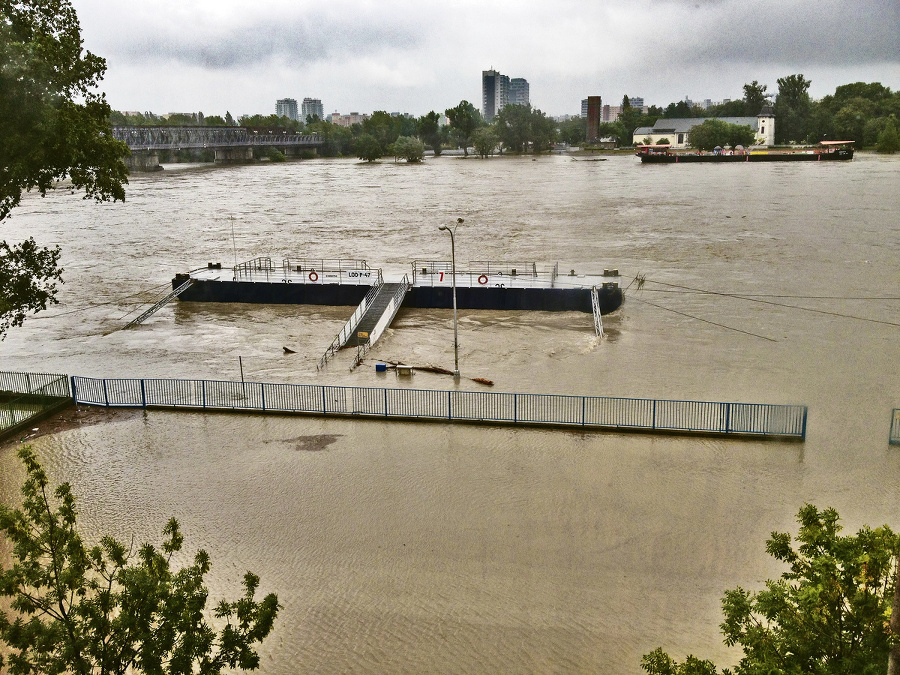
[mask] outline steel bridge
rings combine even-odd
[[[113,138],[126,143],[131,150],[179,150],[184,149],[262,147],[308,147],[312,148],[322,145],[322,137],[315,134],[309,135],[288,133],[262,132],[242,127],[189,127],[167,126],[114,126],[113,131]]]

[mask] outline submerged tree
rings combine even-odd
[[[22,487],[23,505],[19,510],[0,504],[0,530],[11,545],[13,564],[7,569],[0,565],[0,595],[9,598],[10,611],[0,611],[0,671],[14,675],[35,673],[120,674],[131,673],[189,675],[197,672],[216,675],[227,668],[257,669],[260,661],[254,646],[270,634],[280,606],[274,593],[259,601],[255,600],[260,578],[249,572],[243,578],[244,596],[234,601],[220,601],[211,612],[222,627],[217,632],[207,621],[208,592],[203,580],[210,567],[209,555],[200,549],[189,566],[173,570],[172,557],[182,549],[183,536],[175,518],[166,525],[161,549],[146,543],[136,551],[107,536],[94,546],[86,546],[77,530],[76,501],[67,482],[53,489],[32,450],[27,445],[18,451],[28,474]]]
[[[451,129],[453,132],[457,142],[464,150],[464,155],[468,155],[467,150],[472,135],[476,128],[483,124],[481,113],[469,101],[463,100],[455,107],[448,109],[445,112],[449,120]]]
[[[406,136],[399,136],[392,146],[395,158],[403,158],[409,163],[416,163],[421,162],[424,157],[424,153],[425,147],[423,142],[417,138]]]
[[[895,572],[900,545],[900,537],[887,526],[872,529],[866,526],[852,536],[840,536],[839,515],[832,509],[819,510],[808,503],[798,513],[799,531],[794,549],[790,534],[774,532],[766,544],[768,554],[790,567],[779,579],[767,581],[765,590],[753,592],[738,588],[726,592],[722,602],[725,620],[720,626],[728,646],[739,645],[745,654],[734,671],[735,675],[753,675],[765,673],[840,675],[882,675],[887,671],[889,652],[900,636],[892,634],[888,627],[895,590]],[[651,675],[715,675],[717,671],[712,662],[699,660],[692,656],[680,664],[658,649],[642,658],[642,668]]]

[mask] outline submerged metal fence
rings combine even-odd
[[[34,418],[57,407],[62,403],[71,401],[71,393],[69,387],[69,379],[67,375],[39,373],[25,373],[0,371],[0,437],[6,432],[13,433],[13,429],[24,425]]]
[[[892,420],[889,439],[889,443],[892,445],[900,445],[900,409],[894,409],[892,412]]]
[[[769,436],[806,439],[807,406],[642,399],[536,394],[279,384],[252,382],[156,379],[100,379],[72,377],[72,394],[77,403],[114,407],[176,407],[362,416],[376,418],[415,418],[592,428]]]

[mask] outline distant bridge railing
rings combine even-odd
[[[241,127],[178,127],[154,126],[140,127],[116,126],[112,128],[114,138],[125,143],[133,150],[171,150],[201,148],[218,148],[256,146],[274,146],[279,147],[302,146],[314,147],[322,144],[321,136],[313,134],[275,133],[260,133]]]
[[[68,375],[37,373],[7,372],[0,372],[0,438],[14,434],[19,429],[28,426],[32,421],[72,403],[69,379]]]
[[[428,419],[467,422],[488,422],[517,425],[539,425],[643,431],[661,431],[806,439],[807,406],[642,399],[536,394],[279,384],[227,381],[160,379],[100,379],[72,377],[72,393],[76,403],[112,407],[163,407],[313,414],[378,418]]]
[[[889,441],[891,445],[900,445],[900,409],[894,409],[892,412],[892,420]]]

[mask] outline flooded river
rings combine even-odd
[[[139,412],[114,422],[41,437],[33,443],[55,479],[72,481],[88,534],[155,539],[169,516],[180,518],[190,551],[201,546],[212,554],[211,596],[236,595],[244,570],[261,575],[263,592],[276,591],[284,608],[263,652],[263,673],[639,672],[640,656],[661,645],[679,659],[690,653],[731,666],[738,654],[720,642],[720,597],[728,587],[754,588],[781,571],[763,552],[771,530],[795,530],[794,516],[803,502],[838,508],[848,529],[887,523],[900,530],[900,451],[887,443],[891,409],[900,406],[900,160],[859,154],[851,163],[643,166],[633,156],[581,162],[565,157],[427,160],[423,165],[328,160],[220,168],[178,167],[132,178],[126,204],[94,205],[64,192],[28,197],[3,226],[3,238],[61,245],[66,277],[58,306],[26,322],[0,345],[1,369],[91,376],[240,379],[272,382],[478,390],[473,377],[493,379],[495,391],[808,404],[807,442],[790,443],[250,415]],[[364,259],[388,271],[408,272],[411,260],[449,260],[450,241],[438,226],[458,219],[457,260],[533,261],[585,274],[616,266],[628,288],[623,308],[603,320],[608,337],[597,339],[590,314],[460,311],[460,381],[420,371],[408,379],[373,371],[375,359],[453,367],[452,312],[404,308],[363,366],[351,373],[347,353],[318,373],[315,364],[353,309],[172,302],[136,330],[119,329],[169,289],[173,275],[217,261],[225,266],[260,256]],[[21,474],[11,445],[0,451],[0,497],[14,498]]]

